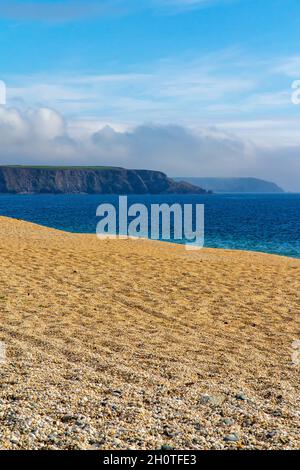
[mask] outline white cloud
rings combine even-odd
[[[146,168],[166,171],[169,175],[230,176],[255,176],[273,180],[291,190],[299,190],[300,146],[278,146],[266,148],[256,146],[247,139],[242,139],[225,129],[213,128],[204,128],[193,131],[183,126],[167,125],[143,125],[128,129],[115,129],[111,126],[104,126],[99,122],[92,130],[88,125],[84,129],[84,122],[77,122],[81,133],[74,122],[66,122],[56,111],[44,108],[23,112],[0,106],[0,164],[72,164],[87,165],[91,164],[123,166],[129,168]]]
[[[288,148],[300,146],[300,115],[293,118],[274,117],[267,119],[239,120],[236,121],[220,122],[216,124],[219,129],[222,129],[226,132],[231,132],[238,136],[243,140],[249,140],[253,142],[258,146],[262,148],[272,149],[277,148]]]
[[[119,13],[124,10],[124,0],[103,0],[100,2],[97,0],[59,0],[54,2],[50,0],[45,1],[29,0],[11,0],[8,2],[5,0],[0,0],[0,16],[3,18],[18,20],[50,21],[68,21],[79,20],[91,17],[97,17],[114,13]]]
[[[197,57],[164,58],[151,64],[132,65],[130,71],[121,70],[115,73],[73,76],[69,74],[44,75],[40,74],[29,76],[7,77],[7,101],[10,106],[26,107],[31,106],[45,106],[56,109],[64,115],[72,117],[76,114],[79,118],[96,118],[109,122],[117,121],[134,125],[147,121],[157,122],[157,115],[160,122],[166,124],[170,122],[192,126],[203,124],[209,125],[215,122],[236,120],[238,115],[241,120],[268,119],[285,114],[288,119],[296,110],[291,101],[291,82],[284,74],[286,59],[278,60],[276,67],[268,61],[253,59],[237,48],[233,48]]]
[[[132,0],[128,1],[122,0],[58,0],[54,2],[50,0],[41,1],[33,0],[0,0],[0,15],[2,18],[27,21],[36,21],[59,22],[80,20],[88,18],[95,18],[115,14],[126,14],[133,11],[146,10],[157,10],[163,12],[179,13],[185,10],[207,7],[215,4],[224,3],[229,3],[243,0]]]
[[[157,7],[161,7],[173,13],[179,13],[183,11],[209,7],[212,6],[222,4],[229,4],[237,2],[246,1],[244,0],[150,0],[150,3]]]
[[[292,78],[300,78],[300,55],[296,55],[294,56],[290,56],[283,58],[279,59],[273,70],[276,73],[285,75]]]
[[[198,58],[164,59],[152,64],[136,66],[134,72],[73,76],[61,74],[53,76],[47,75],[7,77],[8,95],[8,104],[16,106],[44,105],[57,109],[62,113],[71,116],[75,113],[87,117],[100,115],[110,121],[115,120],[129,122],[137,124],[146,120],[157,120],[157,114],[162,122],[178,122],[178,118],[191,122],[199,121],[206,113],[211,105],[224,105],[230,108],[236,103],[240,106],[239,99],[255,92],[257,85],[256,79],[244,73],[238,73],[236,63],[239,59],[239,51],[231,50],[226,50]]]

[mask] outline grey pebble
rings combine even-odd
[[[173,450],[173,447],[169,445],[166,444],[161,446],[161,450],[165,450],[165,451],[169,450]]]
[[[246,401],[247,399],[247,398],[244,394],[240,393],[238,394],[236,394],[235,397],[237,400]]]
[[[230,426],[234,424],[234,420],[230,418],[226,418],[222,420],[222,422],[225,426],[226,425]]]
[[[202,406],[203,405],[220,406],[224,401],[225,400],[221,397],[210,396],[210,395],[205,394],[200,397],[199,402]]]
[[[235,442],[239,441],[239,437],[235,434],[232,434],[225,436],[224,439],[225,442]]]

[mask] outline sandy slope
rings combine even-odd
[[[300,448],[300,367],[291,364],[292,341],[300,338],[300,260],[260,254],[207,249],[197,252],[186,252],[183,247],[156,242],[125,240],[100,241],[94,236],[66,234],[19,221],[0,217],[0,339],[7,345],[7,363],[0,365],[0,448],[160,448],[164,443],[179,449],[214,448]],[[225,442],[228,437],[237,442]]]

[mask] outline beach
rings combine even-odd
[[[0,365],[0,449],[160,449],[164,447],[179,449],[299,449],[300,442],[300,364],[295,363],[295,340],[300,340],[300,260],[268,254],[216,249],[189,251],[179,245],[147,240],[100,240],[94,235],[68,233],[0,216],[0,340],[6,349],[6,358]]]

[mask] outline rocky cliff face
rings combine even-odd
[[[146,170],[129,170],[121,168],[63,167],[38,167],[4,166],[0,168],[0,193],[31,194],[51,193],[54,194],[69,193],[74,194],[78,193],[89,194],[169,194],[173,193],[188,194],[199,194],[206,193],[206,191],[189,183],[183,182],[176,182],[161,172]]]

